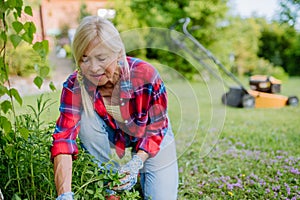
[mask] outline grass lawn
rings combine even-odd
[[[166,83],[169,93],[169,113],[176,138],[180,176],[179,199],[300,199],[300,131],[299,127],[300,117],[300,107],[287,107],[276,109],[246,109],[226,107],[221,102],[221,96],[224,89],[217,84],[189,83],[178,81],[171,81]],[[43,117],[46,123],[55,120],[58,116],[58,110],[60,91],[44,95],[45,99],[49,98],[54,104],[48,108]],[[300,96],[300,77],[290,79],[282,84],[282,94]],[[36,97],[24,97],[24,104],[35,104]],[[28,108],[17,108],[20,113],[29,112]]]

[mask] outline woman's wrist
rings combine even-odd
[[[149,154],[146,152],[142,150],[138,150],[137,154],[136,155],[140,157],[144,163],[149,157]]]

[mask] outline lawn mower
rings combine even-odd
[[[208,50],[198,41],[191,35],[187,29],[187,27],[190,22],[190,18],[182,18],[177,22],[169,29],[174,30],[179,24],[183,24],[182,27],[183,34],[171,34],[171,39],[178,47],[186,52],[202,66],[211,74],[216,78],[222,82],[230,90],[222,95],[221,100],[223,104],[234,107],[247,108],[278,108],[283,107],[288,105],[293,106],[297,106],[300,100],[295,96],[288,97],[281,95],[275,93],[280,93],[281,87],[281,81],[271,76],[261,75],[257,75],[251,76],[249,80],[250,88],[251,89],[247,90],[234,74],[227,70],[225,66]],[[219,74],[216,70],[216,66],[224,72],[237,86],[232,86],[227,83]]]

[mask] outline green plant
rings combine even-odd
[[[1,29],[0,34],[1,43],[0,52],[0,97],[5,96],[5,95],[9,97],[9,100],[2,101],[0,108],[1,117],[0,124],[0,128],[3,132],[4,135],[10,132],[13,127],[16,132],[16,121],[13,122],[14,126],[12,124],[3,114],[12,113],[14,119],[16,118],[14,101],[15,99],[21,106],[22,102],[22,99],[16,89],[12,88],[10,82],[9,78],[9,74],[11,67],[8,58],[8,46],[12,46],[16,49],[21,42],[25,42],[31,45],[33,50],[38,54],[43,61],[45,61],[48,51],[48,41],[44,40],[44,41],[32,43],[36,31],[35,24],[29,21],[22,23],[20,19],[22,13],[32,16],[32,10],[30,6],[23,6],[23,1],[1,1],[0,4],[1,9],[0,12],[0,25]],[[48,74],[49,70],[50,69],[44,66],[40,66],[36,65],[35,67],[38,74],[34,80],[34,83],[40,88],[43,82],[43,78]],[[53,90],[55,87],[51,82],[50,86]]]
[[[7,58],[8,58],[7,62],[9,66],[9,74],[12,75],[16,75],[24,77],[34,74],[38,71],[35,70],[44,70],[42,77],[44,78],[48,75],[50,68],[49,69],[49,64],[47,60],[42,60],[40,56],[38,54],[31,46],[26,43],[22,42],[18,47],[19,48],[13,48],[11,45],[8,49],[7,54]]]
[[[53,170],[53,165],[50,160],[50,146],[52,143],[52,133],[55,126],[55,122],[47,123],[40,118],[44,112],[46,112],[53,103],[50,99],[43,99],[43,94],[36,99],[36,106],[28,105],[31,111],[30,113],[19,115],[16,118],[16,122],[15,131],[9,131],[5,136],[0,138],[0,179],[3,184],[3,193],[5,198],[9,199],[12,197],[16,199],[52,199],[57,197],[55,188]],[[106,170],[111,163],[104,164],[102,171],[94,161],[92,156],[79,147],[80,153],[78,159],[74,161],[72,184],[75,195],[75,199],[105,199],[106,194],[106,189],[112,189],[113,186],[120,183],[120,175],[110,170]],[[139,199],[139,191],[130,192],[126,191],[119,194],[123,199]]]
[[[25,114],[17,116],[16,115],[14,131],[13,129],[5,133],[1,130],[0,159],[2,164],[0,170],[0,179],[3,184],[3,194],[6,199],[13,197],[16,199],[51,199],[56,195],[55,186],[53,182],[53,168],[52,164],[49,160],[49,148],[52,140],[51,133],[54,127],[54,123],[47,124],[47,126],[42,126],[43,122],[40,117],[42,113],[46,111],[51,104],[50,100],[43,101],[43,96],[40,96],[37,100],[37,109],[30,105],[33,114]]]

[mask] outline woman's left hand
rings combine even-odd
[[[143,168],[143,161],[141,157],[137,155],[134,155],[131,160],[120,168],[118,172],[121,174],[125,174],[125,177],[120,180],[121,182],[122,183],[118,186],[113,188],[115,190],[129,190],[133,188],[133,187],[137,182],[137,177],[140,169]]]

